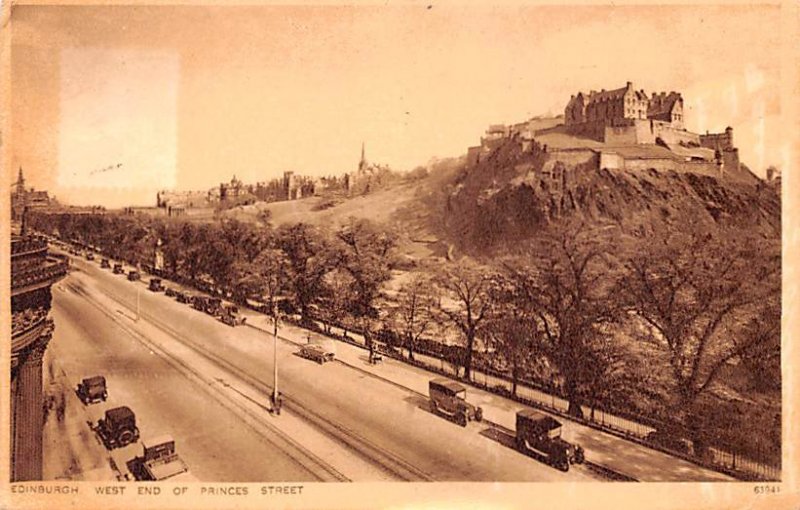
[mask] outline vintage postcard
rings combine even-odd
[[[0,508],[210,508],[707,509],[782,508],[799,510],[794,327],[797,213],[791,188],[798,161],[800,7],[797,2],[650,3],[427,2],[7,2],[3,5],[2,244],[3,403]]]

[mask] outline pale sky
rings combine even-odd
[[[684,94],[688,129],[715,132],[732,125],[742,160],[761,176],[769,163],[788,168],[788,141],[780,138],[780,84],[781,8],[761,6],[696,7],[692,6],[645,7],[433,6],[406,6],[104,7],[15,7],[12,16],[12,169],[22,165],[31,185],[48,189],[65,202],[108,205],[154,204],[156,189],[206,189],[235,175],[247,183],[271,179],[288,170],[310,175],[342,174],[357,167],[362,140],[366,145],[368,159],[406,171],[435,157],[457,156],[476,144],[487,124],[520,122],[534,115],[561,114],[570,95],[578,90],[621,88],[629,80],[647,92],[677,90]]]

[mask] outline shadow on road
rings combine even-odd
[[[431,411],[430,406],[430,402],[428,398],[418,395],[413,394],[408,396],[403,399],[404,401],[413,405],[418,408],[431,414],[436,416],[440,416],[438,414]]]
[[[501,444],[502,445],[508,448],[516,450],[515,441],[515,433],[509,429],[506,428],[499,425],[492,425],[480,432],[481,435]]]

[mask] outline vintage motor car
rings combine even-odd
[[[483,417],[483,412],[481,408],[466,401],[466,389],[463,385],[445,378],[438,378],[430,381],[429,384],[430,408],[433,413],[441,414],[456,421],[460,426],[466,426],[469,420],[481,421]]]
[[[101,261],[101,263],[100,267],[106,269],[111,268],[109,259],[105,258],[104,257]]]
[[[93,261],[94,259],[95,258],[93,253],[89,251],[87,251],[86,256],[86,260]]]
[[[316,361],[321,364],[330,361],[334,361],[336,354],[336,346],[335,341],[329,338],[312,335],[307,336],[307,344],[301,346],[299,353],[300,356]]]
[[[530,409],[525,409],[517,412],[516,419],[516,436],[515,440],[518,451],[530,456],[537,457],[547,463],[565,472],[569,470],[570,465],[583,463],[585,459],[584,451],[582,447],[570,443],[561,438],[562,425],[559,421],[550,416],[538,411]]]
[[[176,294],[176,290],[171,287],[165,287],[165,295],[169,297],[175,297],[177,293]]]
[[[135,415],[130,408],[123,406],[107,410],[104,417],[98,421],[96,429],[106,448],[111,449],[123,447],[139,440],[139,431],[136,425]]]
[[[143,451],[143,457],[136,459],[141,462],[141,468],[140,472],[136,478],[142,480],[157,481],[169,479],[188,471],[187,465],[180,457],[176,451],[174,439],[169,434],[147,439],[142,441]]]
[[[190,304],[188,303],[193,303],[193,296],[185,292],[181,291],[176,291],[175,296],[177,301],[181,303]]]
[[[149,282],[148,290],[149,290],[153,292],[159,292],[164,291],[164,288],[162,284],[162,280],[159,278],[151,278]]]
[[[240,315],[238,307],[231,305],[227,305],[222,308],[221,313],[221,321],[227,325],[234,327],[238,325],[244,325],[246,321],[246,317]]]
[[[108,396],[105,377],[101,376],[92,376],[94,377],[84,378],[78,386],[77,390],[77,394],[84,404],[88,404],[96,402],[105,401]]]
[[[192,296],[192,307],[200,311],[205,311],[207,307],[207,303],[208,297],[200,295]]]
[[[124,272],[122,264],[116,263],[115,263],[113,267],[113,274],[124,274]]]
[[[141,279],[141,277],[140,273],[136,270],[130,270],[127,277],[129,281],[137,281]]]
[[[210,315],[215,317],[219,317],[222,312],[222,302],[221,298],[215,297],[208,297],[205,303],[205,312]]]

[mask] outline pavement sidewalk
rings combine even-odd
[[[581,424],[564,420],[556,416],[564,425],[563,435],[567,440],[576,442],[585,448],[587,460],[641,481],[733,481],[731,477],[684,460]],[[390,383],[426,396],[430,379],[439,375],[383,355],[383,362],[375,365],[369,363],[368,351],[364,348],[338,340],[336,356],[337,360],[355,369]],[[505,429],[506,433],[514,435],[516,411],[527,407],[513,400],[469,386],[467,400],[483,408],[485,419]],[[279,328],[279,335],[283,340],[301,344],[306,343],[309,336],[325,336],[284,322]],[[242,312],[247,318],[246,325],[272,335],[273,328],[270,317],[247,310]]]

